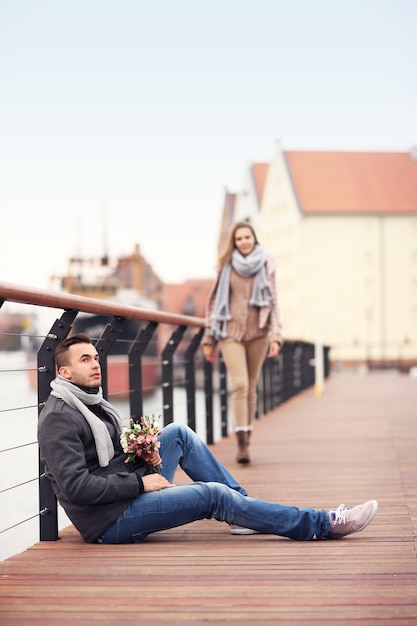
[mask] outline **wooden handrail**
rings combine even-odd
[[[130,305],[125,305],[114,302],[69,294],[47,291],[24,286],[16,286],[8,283],[0,282],[0,298],[17,303],[78,311],[89,313],[126,317],[137,320],[143,320],[175,325],[183,325],[197,327],[204,327],[204,318],[167,313]]]

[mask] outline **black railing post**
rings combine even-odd
[[[263,363],[261,370],[261,373],[257,388],[258,390],[258,397],[257,401],[258,405],[262,402],[262,412],[266,414],[267,400],[266,380],[267,376],[267,364],[266,359]]]
[[[211,362],[204,360],[204,386],[205,396],[206,418],[206,442],[208,446],[214,443],[213,424],[213,366]]]
[[[312,368],[310,364],[314,357],[314,344],[305,344],[304,355],[304,376],[305,380],[304,385],[304,389],[314,385],[315,379],[315,375],[314,368]]]
[[[50,383],[55,377],[55,371],[54,352],[57,344],[61,341],[66,338],[71,329],[71,325],[78,312],[73,310],[63,312],[60,320],[56,320],[41,346],[37,354],[38,384],[38,415],[45,404],[50,392]],[[45,466],[39,455],[39,506],[40,516],[39,523],[40,541],[56,541],[58,538],[58,510],[56,498],[50,483],[45,474]]]
[[[272,363],[271,359],[265,358],[264,365],[266,376],[267,385],[266,390],[266,401],[263,408],[263,414],[267,414],[272,409],[273,395],[273,376]],[[259,417],[259,411],[258,414]]]
[[[184,334],[187,327],[185,326],[179,326],[172,334],[162,352],[162,381],[163,403],[163,409],[164,425],[172,422],[174,418],[173,405],[173,356]]]
[[[185,352],[185,370],[186,378],[185,382],[187,401],[187,423],[189,427],[196,431],[196,418],[195,395],[196,386],[195,381],[195,355],[199,346],[204,333],[204,328],[201,328],[192,338]]]
[[[273,360],[266,358],[267,380],[268,380],[267,387],[267,400],[265,409],[265,413],[270,412],[273,408],[274,381]]]
[[[272,374],[273,379],[272,388],[272,393],[273,397],[271,409],[272,409],[278,406],[282,403],[282,386],[283,382],[282,369],[282,358],[281,353],[274,360],[273,358],[272,369],[273,373]]]
[[[297,342],[294,349],[293,353],[292,368],[292,375],[293,396],[297,393],[302,390],[302,372],[302,354],[303,350],[301,342]]]
[[[324,354],[324,376],[327,380],[330,374],[330,349],[332,349],[328,346],[324,346],[323,348]]]
[[[120,334],[122,327],[127,318],[115,316],[109,324],[107,324],[101,335],[95,344],[95,347],[100,356],[100,360],[102,379],[103,396],[108,400],[108,356],[114,343]]]
[[[143,414],[143,406],[142,357],[155,331],[158,326],[158,322],[148,322],[145,328],[141,329],[138,334],[129,350],[129,391],[130,413],[133,420],[138,421]]]
[[[228,437],[228,401],[227,378],[227,369],[223,357],[220,351],[219,360],[219,397],[220,407],[221,429],[221,433],[222,437]]]
[[[282,388],[283,402],[287,401],[292,395],[292,364],[293,342],[285,342],[282,348],[281,355],[282,359],[283,384]]]

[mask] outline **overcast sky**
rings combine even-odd
[[[284,149],[408,151],[417,141],[417,1],[409,0],[189,0],[0,0],[0,281],[47,289],[51,275],[65,271],[67,257],[77,252],[87,256],[102,254],[105,246],[112,256],[131,252],[135,242],[164,282],[180,282],[188,278],[213,277],[224,190],[238,191],[248,164],[273,159],[276,140],[281,140]]]

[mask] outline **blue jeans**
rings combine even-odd
[[[178,464],[194,482],[189,484],[152,492],[145,492],[133,500],[119,517],[103,534],[102,542],[107,544],[130,543],[141,543],[151,533],[176,527],[202,519],[213,519],[249,528],[264,534],[275,534],[298,540],[322,539],[328,537],[331,530],[328,510],[317,511],[308,508],[301,510],[293,506],[285,506],[251,498],[226,469],[219,463],[210,450],[189,427],[173,423],[166,426],[160,436],[161,447],[160,452],[163,464],[162,474],[172,483]]]

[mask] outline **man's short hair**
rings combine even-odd
[[[55,363],[58,370],[62,367],[69,364],[68,353],[69,355],[69,348],[73,345],[80,344],[78,343],[92,344],[91,338],[88,334],[84,333],[76,333],[61,341],[56,347],[54,355],[55,359]]]

